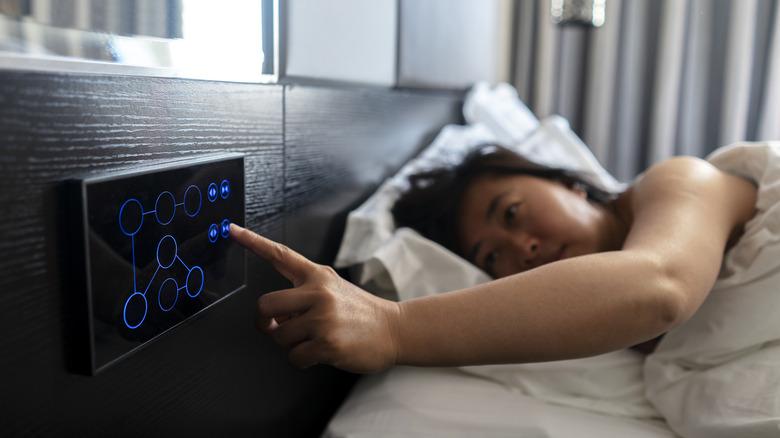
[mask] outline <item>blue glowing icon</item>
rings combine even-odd
[[[207,192],[209,201],[212,202],[216,201],[218,194],[217,184],[212,182],[208,187]]]
[[[220,188],[220,195],[223,199],[227,199],[230,194],[230,184],[227,180],[223,180],[221,183]]]
[[[213,243],[213,242],[217,242],[216,241],[219,236],[219,232],[218,228],[216,224],[212,224],[209,228],[208,235],[209,240]]]
[[[229,220],[225,219],[221,224],[221,234],[223,238],[228,238],[229,236],[229,230],[230,224]]]

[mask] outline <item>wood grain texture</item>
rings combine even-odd
[[[226,83],[157,78],[52,74],[0,71],[0,384],[4,390],[0,427],[3,436],[167,436],[193,435],[297,437],[316,436],[344,396],[354,377],[323,366],[300,372],[290,367],[286,355],[255,330],[251,322],[255,300],[264,292],[287,287],[287,283],[262,260],[249,256],[247,288],[221,301],[95,377],[78,374],[84,355],[85,292],[76,286],[80,273],[74,270],[65,182],[72,178],[171,162],[219,152],[240,152],[245,155],[247,227],[282,241],[321,261],[334,252],[347,211],[364,200],[385,176],[391,173],[436,133],[442,124],[459,121],[459,96],[392,91]]]
[[[276,436],[294,435],[295,406],[314,392],[302,385],[322,380],[316,373],[302,374],[289,368],[285,356],[256,333],[250,324],[254,300],[262,291],[278,288],[278,277],[258,260],[250,259],[249,287],[153,342],[133,356],[93,378],[74,373],[83,352],[84,292],[73,287],[75,274],[68,261],[74,257],[68,242],[67,204],[63,188],[69,178],[174,161],[219,152],[240,152],[246,155],[248,226],[280,238],[283,224],[283,198],[282,87],[181,80],[1,72],[0,77],[0,271],[0,365],[4,393],[0,424],[3,434],[44,436],[225,434],[257,436],[263,429]]]

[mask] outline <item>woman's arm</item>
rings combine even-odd
[[[394,364],[440,366],[539,361],[587,356],[627,347],[652,338],[687,320],[701,304],[717,277],[726,243],[752,214],[756,188],[744,180],[721,173],[702,160],[678,158],[651,168],[622,199],[634,219],[622,250],[566,259],[468,289],[397,303],[379,299],[340,279],[332,270],[314,264],[286,248],[235,226],[231,231],[235,240],[271,261],[280,272],[293,282],[294,289],[266,294],[258,300],[256,325],[289,351],[292,363],[302,367],[322,362],[352,371],[373,372]]]
[[[755,188],[751,183],[719,171],[704,161],[690,158],[677,158],[657,165],[644,174],[626,196],[633,220],[622,250],[595,254],[564,260],[458,292],[400,303],[402,318],[398,355],[400,364],[439,365],[540,361],[588,356],[627,347],[653,338],[684,322],[696,311],[716,280],[727,241],[754,214]]]

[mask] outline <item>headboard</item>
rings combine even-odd
[[[339,87],[312,87],[229,83],[172,79],[0,71],[0,329],[0,368],[6,403],[0,417],[0,429],[11,435],[198,435],[303,437],[317,435],[353,383],[353,376],[323,366],[299,372],[288,365],[286,355],[253,329],[251,319],[255,299],[264,292],[287,287],[286,281],[261,260],[248,256],[248,286],[178,326],[138,352],[94,377],[83,374],[85,309],[84,291],[73,286],[76,273],[72,270],[64,184],[69,178],[201,156],[216,152],[241,152],[245,158],[247,227],[286,244],[317,262],[330,263],[334,259],[348,211],[362,202],[387,177],[430,141],[444,124],[459,122],[463,93]]]

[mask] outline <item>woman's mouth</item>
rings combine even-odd
[[[557,261],[562,259],[566,257],[565,256],[566,245],[562,246],[561,247],[555,256],[553,260],[553,261]]]

